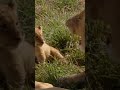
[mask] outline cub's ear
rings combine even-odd
[[[42,27],[40,26],[38,26],[38,29],[42,30]]]
[[[13,9],[16,8],[16,4],[15,0],[9,0],[8,5],[9,7]]]

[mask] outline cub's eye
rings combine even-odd
[[[18,22],[16,22],[16,25],[18,25]]]
[[[37,39],[39,39],[39,37],[37,36],[34,37]]]

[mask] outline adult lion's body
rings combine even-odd
[[[85,11],[82,11],[81,13],[74,16],[66,21],[66,25],[72,33],[79,35],[81,38],[80,42],[81,41],[80,49],[85,52]]]

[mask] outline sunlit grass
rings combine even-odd
[[[68,62],[68,64],[65,64],[61,63],[57,60],[53,60],[53,62],[51,63],[47,63],[43,65],[42,64],[38,66],[36,64],[36,80],[39,81],[51,83],[54,85],[58,84],[57,83],[57,80],[58,78],[68,76],[72,74],[79,73],[81,72],[81,68],[84,71],[84,67],[80,68],[82,67],[80,66],[84,66],[84,54],[80,51],[78,46],[79,42],[79,37],[75,35],[72,35],[68,29],[65,25],[66,20],[71,17],[75,15],[80,12],[84,8],[84,4],[80,2],[82,0],[35,0],[35,26],[37,26],[41,25],[43,28],[44,36],[47,43],[52,46],[60,50],[61,52],[65,57]],[[81,65],[80,63],[78,67],[78,61],[80,61]]]

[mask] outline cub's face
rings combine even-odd
[[[13,48],[17,47],[19,43],[20,43],[22,39],[22,35],[20,29],[17,17],[15,3],[13,2],[9,2],[11,3],[0,3],[0,47],[7,48]]]
[[[45,41],[44,40],[42,32],[42,28],[40,26],[36,28],[35,29],[35,44],[39,45],[43,45]]]

